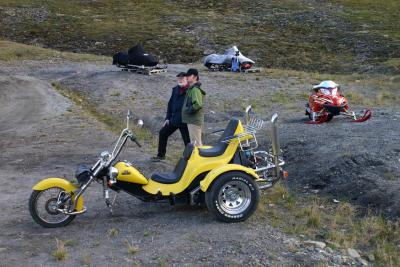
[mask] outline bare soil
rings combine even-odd
[[[60,95],[50,83],[55,83],[78,93],[97,108],[99,114],[106,113],[121,121],[127,108],[132,109],[137,119],[142,117],[154,140],[165,114],[165,108],[177,72],[188,69],[189,65],[170,65],[167,74],[148,76],[122,72],[109,64],[40,61],[28,61],[18,64],[0,64],[0,145],[2,153],[0,163],[1,194],[0,199],[3,214],[0,218],[0,266],[78,266],[87,264],[89,258],[92,266],[156,265],[191,266],[259,265],[264,266],[285,266],[296,265],[311,266],[318,263],[338,265],[333,257],[341,252],[330,253],[316,249],[301,247],[294,249],[289,240],[302,238],[287,235],[272,227],[257,213],[246,222],[234,224],[216,222],[204,207],[172,206],[166,203],[143,203],[124,193],[119,194],[114,215],[110,214],[103,203],[100,185],[93,185],[85,194],[85,202],[89,212],[77,217],[68,227],[57,229],[45,229],[35,224],[29,214],[27,205],[32,185],[46,177],[63,177],[72,178],[76,165],[80,163],[93,164],[98,154],[111,146],[118,136],[85,112],[83,108]],[[399,174],[400,143],[398,138],[400,113],[398,108],[374,110],[374,118],[362,124],[354,124],[335,117],[332,123],[321,125],[304,125],[303,107],[305,99],[300,97],[301,92],[306,92],[309,85],[296,77],[281,79],[250,75],[236,75],[229,73],[210,73],[202,70],[200,74],[207,97],[206,133],[224,126],[231,115],[241,117],[245,106],[251,102],[262,118],[267,119],[275,109],[280,112],[280,129],[282,145],[290,175],[289,185],[292,190],[309,194],[321,194],[339,199],[346,199],[391,217],[399,216]],[[148,176],[155,170],[169,170],[183,148],[179,135],[175,134],[171,139],[167,163],[152,163],[149,159],[155,152],[154,142],[148,141],[142,150],[130,145],[120,157],[131,161]],[[51,254],[55,249],[55,238],[67,241],[68,260],[58,263]],[[276,93],[286,90],[297,98],[289,103],[273,98]],[[129,254],[127,242],[138,247],[139,251],[134,254]],[[260,136],[262,146],[266,145],[267,137]],[[213,136],[205,135],[206,142],[212,142]]]

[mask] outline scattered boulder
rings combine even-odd
[[[368,256],[368,260],[371,262],[374,262],[375,260],[375,256],[373,254],[369,254]]]
[[[289,248],[293,248],[297,247],[300,243],[299,240],[298,240],[295,238],[290,238],[285,240],[284,239],[283,243],[288,245]]]
[[[330,241],[326,241],[327,246],[331,247],[329,248],[334,248],[335,249],[340,248],[340,244],[339,244],[335,242]]]
[[[325,250],[327,253],[332,254],[334,253],[333,249],[329,247],[326,247]]]
[[[368,266],[369,265],[367,261],[364,259],[360,258],[359,261],[360,262],[362,266]]]
[[[354,249],[352,248],[348,248],[347,251],[347,253],[351,258],[356,259],[361,259],[361,257],[359,253]]]
[[[307,240],[302,243],[307,246],[311,246],[323,249],[326,247],[326,243],[319,241],[318,241]]]

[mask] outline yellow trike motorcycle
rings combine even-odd
[[[130,111],[127,116],[127,126],[121,133],[111,153],[107,151],[102,152],[97,162],[90,168],[80,165],[76,173],[77,183],[73,183],[61,178],[48,178],[39,182],[34,186],[29,202],[30,213],[36,222],[45,227],[58,227],[67,225],[78,215],[86,211],[84,204],[83,193],[94,180],[103,185],[103,194],[107,206],[112,210],[114,201],[110,199],[109,189],[118,192],[123,191],[144,201],[158,201],[167,200],[173,205],[177,203],[184,203],[192,205],[206,204],[209,211],[219,220],[226,222],[237,222],[245,220],[254,213],[259,201],[259,190],[270,187],[281,178],[287,177],[287,172],[281,170],[284,162],[280,156],[280,151],[277,130],[277,114],[273,115],[271,121],[271,138],[272,147],[271,151],[257,151],[258,143],[255,134],[262,128],[264,121],[253,116],[250,105],[246,110],[245,125],[239,119],[231,119],[215,145],[198,147],[188,144],[173,171],[166,173],[155,173],[148,179],[138,171],[131,162],[117,160],[119,154],[128,140],[140,145],[132,130],[129,127]]]

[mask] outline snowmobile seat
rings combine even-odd
[[[152,55],[146,52],[143,47],[139,44],[128,50],[128,56],[129,64],[134,65],[144,66],[151,67],[155,66],[158,64],[158,60]]]
[[[199,155],[203,157],[215,157],[223,155],[225,151],[228,146],[228,143],[224,142],[223,141],[230,137],[234,135],[239,123],[239,119],[231,119],[228,124],[218,141],[218,144],[210,148],[199,148]]]
[[[128,65],[129,61],[128,56],[128,54],[124,52],[119,52],[115,54],[114,53],[113,60],[113,65],[120,65],[124,66]]]
[[[192,154],[194,148],[193,144],[189,143],[185,148],[184,153],[183,151],[183,156],[178,162],[175,167],[175,168],[172,172],[164,173],[154,173],[151,177],[151,179],[157,182],[164,184],[173,184],[178,182],[181,178],[184,172],[187,165],[188,160]]]

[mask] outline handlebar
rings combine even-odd
[[[136,137],[133,136],[133,134],[130,138],[132,142],[133,141],[135,144],[136,142],[136,145],[139,145],[137,146],[141,148],[142,147],[140,143],[137,141]]]

